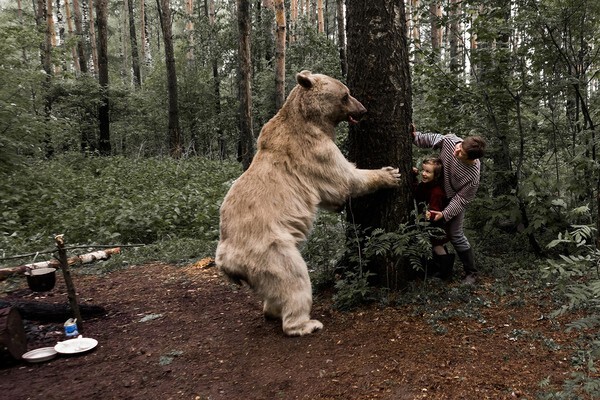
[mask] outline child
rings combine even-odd
[[[446,195],[443,186],[443,167],[441,158],[432,157],[424,160],[422,164],[421,181],[414,186],[414,197],[419,206],[419,210],[425,211],[425,219],[430,222],[432,226],[444,229],[444,220],[435,221],[433,214],[429,211],[436,211],[441,212],[447,205]],[[454,255],[447,252],[445,245],[449,240],[446,234],[442,239],[438,237],[432,238],[433,264],[433,276],[437,276],[443,279],[450,279],[452,272],[452,267],[454,259]],[[413,171],[417,174],[418,170],[413,167]]]

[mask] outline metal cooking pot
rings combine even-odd
[[[27,279],[28,285],[31,290],[37,292],[42,292],[51,290],[54,288],[56,280],[56,268],[41,268],[39,269],[33,269],[29,271],[25,272]]]

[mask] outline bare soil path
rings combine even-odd
[[[570,341],[578,333],[567,333],[553,321],[540,317],[550,312],[535,299],[492,293],[490,282],[485,280],[469,294],[484,303],[476,318],[451,317],[465,304],[456,304],[444,314],[448,317],[435,323],[415,305],[371,306],[350,312],[336,311],[325,296],[315,298],[313,315],[325,324],[324,330],[308,337],[292,338],[283,336],[279,322],[264,321],[257,298],[246,288],[236,288],[219,277],[216,269],[199,264],[184,267],[159,263],[133,267],[102,276],[74,274],[81,302],[105,306],[108,316],[84,322],[84,336],[98,339],[99,345],[90,352],[70,356],[60,355],[51,361],[33,364],[23,362],[0,370],[0,400],[46,399],[343,399],[533,399],[540,390],[540,382],[548,377],[551,386],[559,387],[570,372]],[[62,324],[44,325],[27,320],[29,350],[54,344],[62,338]],[[46,295],[33,294],[26,285],[4,296],[12,299],[23,298],[49,302],[67,302],[66,291],[60,277],[56,287]]]

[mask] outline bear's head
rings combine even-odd
[[[360,119],[367,111],[365,107],[355,98],[351,96],[348,88],[338,80],[323,74],[313,74],[309,71],[305,70],[297,74],[296,78],[298,85],[295,89],[296,93],[300,100],[301,109],[304,117],[313,120],[320,120],[335,126],[343,121],[347,121],[352,124],[357,123]]]

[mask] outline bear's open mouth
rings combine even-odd
[[[348,117],[348,122],[353,125],[356,124],[358,124],[363,114],[355,115],[349,114]]]

